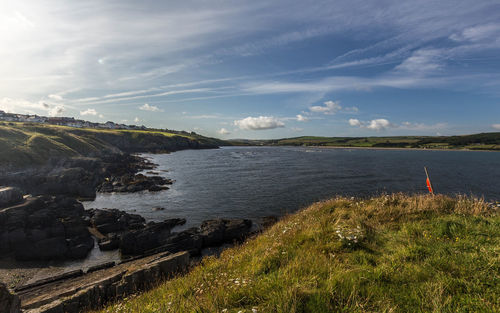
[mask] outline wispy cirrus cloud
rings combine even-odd
[[[349,125],[355,127],[378,131],[383,131],[388,129],[395,128],[407,130],[420,131],[436,131],[445,129],[448,125],[445,123],[439,123],[432,125],[428,125],[423,123],[419,123],[403,122],[401,124],[397,124],[393,123],[386,119],[374,119],[367,121],[362,121],[358,119],[352,118],[348,120]]]

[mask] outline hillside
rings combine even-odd
[[[17,167],[42,164],[52,159],[80,156],[100,156],[115,152],[126,152],[130,153],[143,152],[169,152],[189,148],[214,148],[224,143],[220,140],[187,133],[174,133],[152,130],[121,130],[87,129],[32,123],[26,123],[0,122],[0,163],[4,167]]]
[[[397,194],[368,199],[337,198],[318,203],[285,218],[263,233],[239,246],[224,251],[219,258],[212,257],[206,258],[188,274],[164,283],[149,292],[117,303],[100,312],[333,312],[498,312],[500,308],[500,265],[499,256],[500,236],[500,219],[497,206],[471,198],[422,195],[410,196]]]
[[[303,146],[320,146],[343,147],[363,147],[386,148],[404,148],[449,149],[489,150],[500,150],[500,133],[481,133],[479,134],[456,136],[403,136],[381,137],[324,137],[308,136],[270,140],[234,140],[230,142],[235,145],[270,145]]]

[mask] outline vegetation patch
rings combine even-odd
[[[212,257],[206,258],[188,274],[163,283],[149,292],[124,300],[102,310],[101,312],[492,312],[500,310],[500,220],[497,207],[478,199],[463,197],[452,198],[444,196],[394,194],[367,199],[337,198],[315,204],[295,214],[286,217],[265,232],[241,245],[224,251],[219,258]]]
[[[167,152],[190,148],[213,148],[225,143],[221,140],[205,137],[194,133],[161,131],[157,130],[122,130],[100,129],[89,129],[34,123],[0,122],[0,165],[8,167],[24,167],[43,164],[52,159],[67,158],[77,156],[97,156],[120,152]]]
[[[485,133],[457,136],[402,136],[380,137],[327,137],[307,136],[270,140],[234,140],[230,142],[235,145],[268,145],[291,146],[314,146],[337,147],[353,147],[376,148],[407,148],[430,149],[457,149],[480,150],[500,150],[500,133]]]

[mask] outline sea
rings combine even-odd
[[[141,215],[149,221],[161,221],[168,218],[185,218],[187,222],[184,228],[198,225],[204,220],[216,218],[244,218],[255,219],[271,215],[282,216],[296,211],[314,202],[337,196],[358,197],[367,197],[396,192],[415,194],[427,193],[425,167],[428,171],[435,192],[451,195],[461,194],[483,197],[488,201],[500,201],[500,153],[479,151],[409,150],[341,148],[288,147],[223,147],[219,149],[199,150],[185,150],[167,154],[141,154],[158,166],[153,170],[156,174],[175,180],[168,191],[153,192],[98,194],[95,201],[84,202],[85,208],[114,208]]]

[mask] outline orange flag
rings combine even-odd
[[[432,194],[433,192],[432,186],[429,178],[427,176],[426,183],[427,187],[430,193]]]

